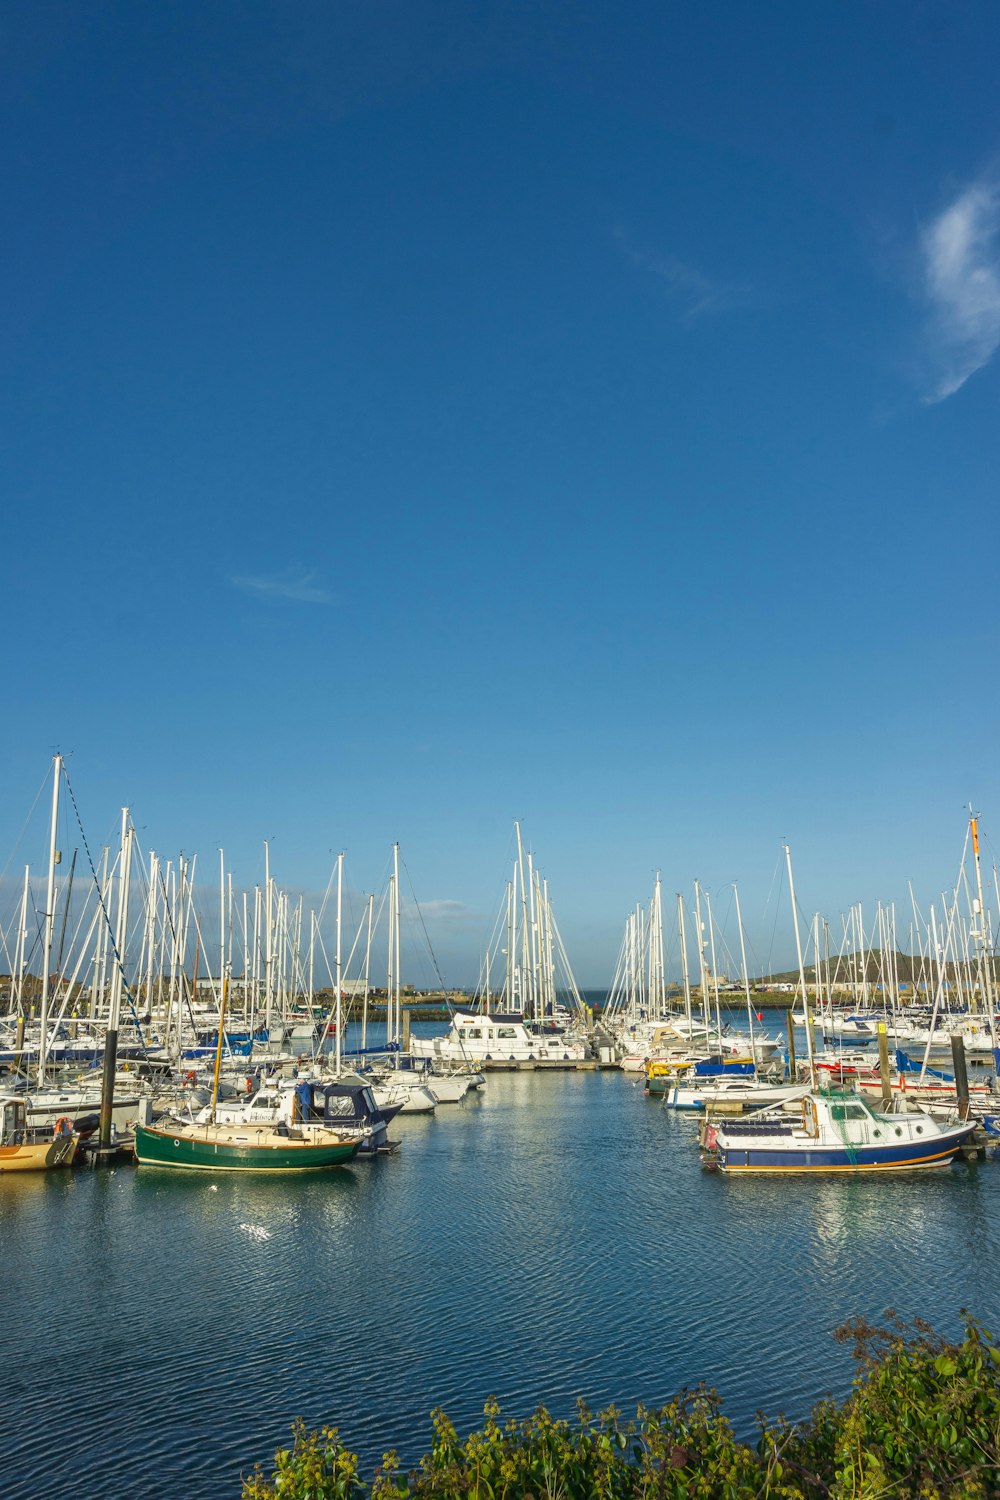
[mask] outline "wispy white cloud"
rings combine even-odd
[[[459,900],[446,898],[438,898],[419,902],[419,914],[428,925],[441,926],[463,926],[471,922],[480,922],[482,918]],[[404,905],[404,915],[411,915],[419,920],[417,907],[407,901]]]
[[[991,358],[1000,343],[1000,187],[996,181],[983,179],[966,188],[924,231],[920,241],[926,293],[933,311],[931,330],[939,372],[926,399],[930,403],[940,402],[953,394]]]
[[[628,261],[660,279],[679,308],[684,321],[694,321],[704,316],[723,313],[752,305],[754,298],[748,289],[709,275],[699,268],[675,256],[656,253],[635,245],[624,230],[618,228],[614,235]]]
[[[305,570],[290,568],[271,575],[247,575],[231,576],[229,581],[232,587],[260,599],[283,600],[322,605],[328,605],[334,602],[333,595],[326,589],[316,585],[316,570]]]

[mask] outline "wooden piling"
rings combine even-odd
[[[105,1037],[99,1131],[99,1145],[102,1150],[109,1150],[111,1143],[112,1114],[115,1076],[116,1071],[118,1034],[116,1029],[108,1028]]]
[[[881,1022],[877,1024],[878,1056],[878,1066],[880,1079],[882,1100],[884,1105],[888,1106],[892,1098],[892,1093],[889,1064],[887,1029],[885,1023]]]
[[[953,1033],[951,1037],[951,1048],[959,1115],[962,1120],[967,1120],[969,1116],[969,1090],[967,1068],[964,1043],[964,1038],[959,1034]]]

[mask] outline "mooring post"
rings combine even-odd
[[[891,1103],[892,1094],[889,1065],[887,1029],[884,1021],[877,1024],[878,1054],[878,1064],[883,1104],[887,1106]]]
[[[953,1033],[951,1037],[952,1060],[955,1079],[959,1115],[962,1120],[967,1120],[969,1116],[969,1091],[964,1039],[960,1034]]]
[[[99,1132],[99,1146],[104,1151],[110,1150],[111,1138],[114,1085],[116,1069],[118,1032],[110,1029],[106,1032],[103,1066]]]

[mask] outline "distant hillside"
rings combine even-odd
[[[900,984],[911,985],[924,981],[933,987],[937,978],[937,966],[929,960],[896,951],[896,955],[873,953],[860,957],[829,958],[829,977],[832,983],[840,985],[864,981],[874,986],[892,973],[893,963],[895,967],[895,975]],[[753,982],[759,987],[771,984],[799,984],[799,973],[796,969],[761,977]],[[816,966],[808,963],[804,968],[807,984],[814,985],[816,981]],[[954,979],[958,966],[953,963],[947,963],[942,966],[948,979]],[[995,980],[1000,974],[1000,960],[993,958],[993,972]],[[826,980],[825,965],[820,964],[821,979]],[[972,975],[975,979],[976,967],[974,963]]]

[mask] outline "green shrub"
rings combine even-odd
[[[964,1340],[949,1344],[920,1321],[907,1328],[890,1311],[882,1328],[854,1319],[834,1336],[853,1343],[858,1369],[850,1395],[843,1401],[823,1400],[803,1424],[759,1418],[759,1438],[754,1448],[738,1441],[714,1391],[699,1385],[658,1410],[640,1407],[634,1420],[623,1421],[616,1407],[594,1415],[581,1404],[573,1422],[555,1418],[542,1406],[526,1419],[501,1422],[498,1404],[488,1401],[483,1425],[462,1442],[447,1415],[434,1411],[432,1447],[415,1471],[403,1474],[395,1453],[388,1453],[369,1486],[359,1480],[357,1458],[341,1445],[336,1428],[309,1433],[297,1422],[292,1449],[279,1451],[270,1480],[258,1470],[244,1483],[243,1500],[532,1500],[785,1500],[990,1500],[1000,1496],[1000,1352],[976,1320],[966,1316]]]

